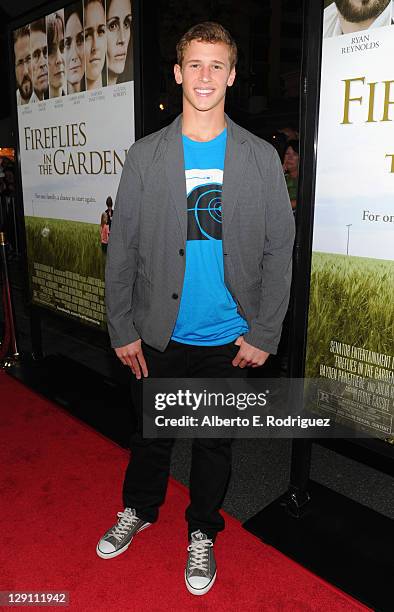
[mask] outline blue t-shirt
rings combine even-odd
[[[187,196],[187,212],[188,218],[186,252],[186,268],[183,288],[178,316],[172,337],[177,342],[195,345],[222,345],[230,342],[248,331],[248,326],[245,320],[238,314],[236,304],[225,284],[222,243],[221,199],[227,130],[225,129],[215,138],[207,142],[197,142],[183,135],[183,140]]]

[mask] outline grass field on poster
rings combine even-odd
[[[306,372],[305,377],[319,377],[319,363],[330,361],[329,345],[331,340],[335,340],[381,353],[392,355],[394,351],[394,299],[394,261],[315,252],[312,257]]]
[[[29,266],[37,262],[62,270],[74,272],[83,276],[104,279],[105,257],[101,249],[99,224],[95,224],[64,220],[26,216],[25,220]]]

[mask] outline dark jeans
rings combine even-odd
[[[157,521],[159,508],[164,501],[168,482],[173,439],[143,439],[142,434],[142,382],[134,379],[132,385],[132,397],[138,424],[136,432],[131,437],[131,457],[125,476],[123,488],[123,501],[125,507],[135,508],[138,517],[151,523]],[[199,439],[193,439],[190,479],[190,504],[186,510],[185,517],[188,524],[188,534],[198,529],[214,540],[217,532],[224,529],[224,519],[219,513],[229,482],[231,470],[231,439]],[[247,369],[232,366],[231,362],[240,348],[232,342],[222,346],[192,346],[171,341],[165,351],[161,352],[143,343],[142,347],[147,364],[149,376],[157,378],[181,378],[185,377],[208,378],[231,378],[247,376]]]

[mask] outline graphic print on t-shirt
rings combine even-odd
[[[197,169],[185,170],[187,193],[187,207],[188,217],[187,240],[222,240],[222,191],[223,171],[218,169],[201,170]]]

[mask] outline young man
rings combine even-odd
[[[183,89],[183,113],[169,126],[135,143],[129,151],[120,182],[112,224],[106,271],[107,314],[112,346],[122,363],[130,367],[137,380],[133,389],[133,400],[138,413],[138,427],[131,440],[131,459],[125,475],[123,491],[124,511],[118,513],[119,521],[98,541],[97,552],[101,558],[112,558],[126,550],[134,535],[156,521],[166,493],[173,439],[144,439],[142,435],[142,377],[246,377],[248,367],[260,367],[277,347],[289,296],[294,223],[280,161],[273,147],[233,123],[224,112],[226,88],[234,83],[237,48],[229,33],[220,25],[208,22],[192,27],[178,43],[174,78]],[[217,532],[224,528],[224,521],[219,512],[228,484],[231,465],[231,439],[194,439],[190,483],[190,504],[186,511],[189,541],[185,580],[188,591],[200,596],[210,589],[217,576],[213,548]]]

